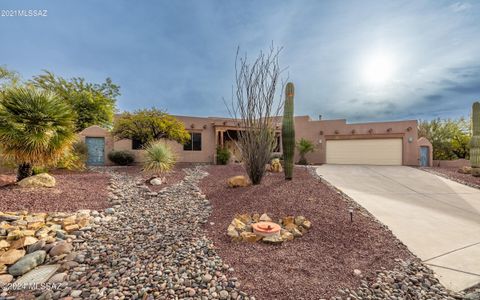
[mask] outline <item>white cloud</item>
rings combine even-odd
[[[457,2],[451,5],[450,4],[450,8],[455,12],[460,12],[465,11],[471,8],[471,4],[467,2]]]

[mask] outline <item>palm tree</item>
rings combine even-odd
[[[297,143],[296,147],[299,152],[300,156],[300,159],[298,163],[302,165],[306,165],[307,163],[305,156],[307,153],[312,152],[315,150],[314,144],[310,141],[304,138],[301,138]]]
[[[53,93],[28,87],[21,87],[8,89],[0,93],[0,144],[2,156],[6,159],[13,160],[18,166],[17,181],[32,175],[32,169],[34,165],[44,165],[55,163],[72,144],[75,139],[74,128],[74,116],[69,106]]]

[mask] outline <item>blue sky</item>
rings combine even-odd
[[[0,17],[0,65],[19,71],[26,80],[46,69],[64,77],[81,76],[92,82],[102,82],[107,76],[122,87],[118,102],[118,110],[131,110],[153,106],[166,109],[171,113],[204,116],[228,116],[222,98],[230,99],[234,75],[234,59],[237,45],[251,57],[272,44],[284,47],[280,60],[281,65],[289,69],[283,74],[296,84],[296,115],[308,114],[315,118],[320,114],[325,118],[347,118],[350,122],[468,116],[472,102],[480,98],[480,2],[476,1],[255,1],[248,0],[228,1],[130,1],[0,0],[0,9],[48,9],[48,17]]]

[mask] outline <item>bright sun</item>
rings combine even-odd
[[[394,63],[392,57],[383,53],[379,53],[370,57],[365,63],[363,67],[363,74],[364,78],[368,83],[376,85],[380,85],[386,83],[392,76],[395,68]]]

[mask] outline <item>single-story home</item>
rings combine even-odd
[[[386,122],[358,123],[353,124],[347,123],[345,119],[335,120],[313,120],[308,116],[295,116],[295,123],[296,140],[304,138],[314,143],[315,151],[305,156],[310,164],[356,164],[389,165],[432,166],[432,146],[429,141],[424,138],[418,138],[417,121],[413,120]],[[178,155],[180,162],[214,163],[216,159],[216,146],[226,146],[231,152],[233,161],[240,156],[234,142],[240,129],[239,125],[234,119],[209,117],[173,116],[183,123],[191,135],[191,141],[183,145],[173,142],[171,144]],[[83,130],[79,135],[87,144],[89,156],[88,163],[92,165],[107,165],[111,164],[107,156],[110,151],[117,150],[129,150],[135,155],[136,161],[141,162],[143,158],[142,146],[138,141],[125,139],[119,140],[115,139],[108,130],[97,126],[92,126]],[[277,118],[276,125],[278,145],[275,151],[280,156],[282,152],[281,141],[281,119]],[[295,161],[300,157],[296,152]]]

